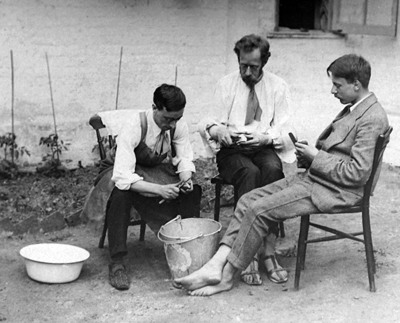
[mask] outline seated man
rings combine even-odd
[[[107,202],[106,215],[110,256],[109,275],[110,284],[117,289],[122,290],[128,289],[130,284],[123,258],[127,253],[126,241],[131,209],[134,208],[147,223],[154,232],[158,231],[161,225],[179,215],[183,217],[198,217],[200,213],[201,188],[197,185],[193,185],[192,178],[195,169],[187,124],[182,119],[186,102],[185,94],[176,86],[164,84],[155,90],[152,109],[134,114],[132,118],[124,122],[123,129],[117,139],[117,146],[111,180],[116,184]]]
[[[327,67],[327,72],[333,84],[331,92],[343,104],[347,105],[319,137],[315,147],[310,146],[305,142],[296,142],[296,148],[299,167],[305,167],[306,171],[254,190],[242,197],[239,201],[233,218],[221,242],[219,249],[213,258],[199,270],[185,277],[174,280],[189,291],[191,295],[204,296],[230,290],[233,285],[234,273],[247,267],[268,232],[270,227],[274,222],[304,215],[335,211],[361,203],[364,186],[370,176],[377,137],[389,129],[387,115],[375,96],[368,89],[371,72],[371,66],[363,57],[351,54],[340,57]]]
[[[237,56],[239,67],[238,71],[228,74],[219,81],[215,92],[214,105],[215,117],[204,118],[199,125],[199,131],[206,144],[206,148],[216,153],[217,164],[220,176],[227,182],[235,185],[239,198],[253,189],[269,184],[284,177],[282,161],[290,163],[295,161],[294,147],[287,133],[293,132],[290,126],[291,111],[288,86],[283,79],[267,71],[263,71],[271,55],[269,42],[263,37],[252,34],[243,37],[235,43],[234,51]],[[268,278],[275,283],[282,283],[287,281],[287,272],[277,262],[275,256],[275,242],[278,229],[277,224],[275,228],[271,228],[270,233],[266,238],[261,254],[267,273]],[[241,275],[244,282],[258,285],[262,283],[258,270],[258,257]]]

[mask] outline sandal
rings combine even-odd
[[[254,257],[252,261],[248,267],[244,270],[241,272],[240,277],[243,282],[249,285],[260,285],[262,284],[262,280],[259,272],[258,265],[258,257]]]
[[[269,259],[272,261],[273,267],[271,270],[267,270],[267,275],[270,281],[274,282],[275,283],[284,283],[288,281],[288,277],[287,272],[284,268],[278,268],[279,265],[274,255],[269,255],[271,256],[265,256],[264,259],[264,266],[265,264],[265,260]],[[286,277],[281,274],[282,272],[286,272]],[[277,279],[271,275],[275,274],[277,274],[275,275],[279,278]],[[266,268],[268,267],[266,266],[265,266]]]

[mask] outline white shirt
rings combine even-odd
[[[117,146],[112,179],[119,190],[129,190],[131,184],[144,179],[135,173],[136,161],[134,150],[139,144],[141,139],[140,111],[134,110],[117,110],[99,113],[100,116],[107,129],[114,135],[118,135],[117,140]],[[193,163],[193,153],[189,138],[189,133],[187,123],[181,119],[176,123],[176,127],[173,142],[176,153],[175,157],[171,157],[170,144],[163,152],[168,152],[168,157],[173,165],[177,167],[177,173],[185,171],[195,172],[195,167]],[[144,141],[149,148],[153,149],[161,130],[154,121],[153,116],[153,109],[146,110],[147,125],[147,133]],[[119,121],[115,116],[118,112],[122,117]],[[168,136],[168,142],[170,142],[169,131],[165,134]]]
[[[199,131],[202,136],[203,140],[213,153],[219,152],[220,146],[211,138],[206,130],[210,125],[215,124],[219,125],[224,124],[231,130],[235,132],[254,132],[271,135],[275,149],[278,155],[283,161],[291,163],[295,161],[294,147],[288,135],[289,131],[295,133],[290,121],[291,117],[290,95],[288,86],[284,80],[277,76],[269,72],[265,72],[262,78],[254,87],[262,112],[260,121],[254,121],[248,125],[244,125],[246,117],[248,98],[250,89],[243,81],[238,71],[227,75],[220,80],[217,85],[214,97],[214,104],[215,118],[208,117],[201,120],[199,127]]]

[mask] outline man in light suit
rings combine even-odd
[[[374,94],[368,91],[371,69],[370,65],[363,57],[351,54],[340,57],[328,66],[327,73],[333,83],[331,93],[346,106],[326,129],[322,132],[314,148],[303,141],[295,144],[299,167],[306,168],[306,171],[278,181],[245,194],[239,201],[232,220],[220,244],[220,248],[211,260],[199,270],[188,276],[174,280],[195,296],[207,296],[230,290],[233,285],[234,276],[237,271],[247,267],[274,222],[305,215],[336,211],[360,203],[363,195],[363,187],[370,176],[376,141],[379,135],[385,133],[389,128],[387,116]]]

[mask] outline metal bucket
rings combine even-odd
[[[158,233],[158,239],[164,243],[164,249],[168,265],[173,279],[183,277],[201,268],[204,264],[210,260],[217,250],[219,239],[219,233],[222,227],[220,223],[210,219],[202,218],[192,218],[182,219],[179,214],[178,216],[161,227]]]

